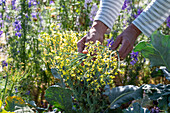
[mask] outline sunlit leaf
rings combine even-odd
[[[164,35],[160,32],[157,31],[152,34],[150,43],[144,42],[139,43],[136,47],[135,46],[134,52],[141,51],[142,55],[145,57],[150,59],[151,65],[152,66],[166,66],[169,71],[170,71],[170,56],[169,58],[170,54],[170,35]]]
[[[25,106],[25,102],[24,101],[21,97],[13,96],[8,96],[6,99],[6,101],[5,110],[10,111],[14,111],[15,110],[15,106],[24,107]]]

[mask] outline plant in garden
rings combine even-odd
[[[58,30],[56,24],[51,24],[52,35],[46,34],[47,33],[42,34],[42,39],[40,39],[45,47],[49,46],[49,50],[48,48],[44,48],[44,54],[46,54],[46,61],[44,58],[44,61],[51,62],[52,73],[56,78],[60,80],[60,87],[67,87],[71,89],[73,93],[72,93],[74,98],[76,99],[74,103],[78,105],[77,107],[82,111],[98,112],[103,110],[106,108],[106,104],[109,100],[105,99],[102,93],[104,90],[105,84],[110,85],[110,87],[114,87],[114,80],[115,76],[119,73],[123,73],[123,70],[117,70],[119,63],[117,63],[117,60],[115,56],[116,53],[111,50],[107,47],[100,45],[99,41],[96,42],[96,44],[92,44],[91,42],[87,43],[86,51],[87,50],[88,50],[88,54],[80,54],[74,51],[78,50],[77,49],[76,45],[75,40],[78,40],[77,36],[81,36],[83,34],[77,34],[73,32],[63,33]],[[51,91],[46,95],[46,100],[51,100],[51,98],[47,96],[52,92]],[[60,109],[64,109],[63,107],[61,108],[59,106]],[[58,107],[57,104],[56,103],[56,107]],[[83,61],[83,65],[81,65],[82,63]],[[52,44],[53,46],[50,45]]]

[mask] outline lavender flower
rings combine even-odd
[[[2,20],[2,13],[0,13],[0,17]]]
[[[32,2],[30,2],[32,1],[28,2],[28,7],[30,8],[32,6]]]
[[[96,17],[97,10],[98,12],[98,8],[95,2],[92,6],[91,11],[89,17],[91,22],[92,20],[93,22],[95,15]]]
[[[11,2],[13,11],[15,9],[16,9],[15,3],[16,1],[17,0],[12,0]]]
[[[0,27],[4,27],[4,20],[1,20],[0,18]]]
[[[0,31],[0,38],[3,33],[3,31]]]
[[[166,20],[167,25],[170,29],[170,15]]]
[[[140,15],[143,11],[144,10],[139,8],[137,11],[137,15]]]
[[[21,22],[17,20],[16,19],[14,23],[15,31],[19,32],[22,28],[21,26]]]
[[[33,18],[37,18],[37,14],[38,13],[35,12],[31,13],[31,14]]]
[[[158,107],[153,107],[155,108],[152,108],[150,113],[159,113],[159,111],[160,111]]]
[[[50,3],[50,4],[54,4],[54,1],[51,0]]]
[[[30,91],[28,91],[24,94],[26,95],[30,95]]]
[[[20,29],[21,30],[22,29],[21,22],[19,20],[15,20],[14,24],[13,22],[14,30],[16,31],[15,35],[21,37]]]
[[[125,10],[128,6],[128,5],[132,3],[132,1],[130,0],[125,0],[123,6],[122,5],[122,10]]]
[[[93,1],[91,0],[85,0],[84,8],[85,7],[87,10],[87,5]]]
[[[129,63],[133,65],[138,61],[138,57],[137,59],[139,52],[135,52],[133,50],[131,54],[130,52],[131,56],[132,61]]]
[[[2,66],[3,68],[9,65],[8,64],[5,60],[3,61],[2,62]]]
[[[143,11],[143,10],[144,9],[141,8],[137,9],[137,14],[133,14],[132,16],[133,18],[137,18]]]
[[[19,92],[16,86],[15,88],[15,93],[18,93]]]
[[[112,36],[112,38],[107,40],[108,43],[107,44],[108,47],[112,46],[114,42],[114,38]]]
[[[123,6],[122,5],[122,10],[125,10],[127,7],[127,0],[125,0]]]
[[[21,37],[21,33],[19,32],[18,32],[14,34],[16,35],[14,36],[18,36]]]
[[[6,0],[1,0],[0,2],[0,6],[1,5],[6,3]]]
[[[33,5],[36,6],[37,4],[36,0],[29,0],[28,4],[29,8]]]

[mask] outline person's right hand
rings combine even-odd
[[[101,44],[104,40],[104,35],[108,27],[103,23],[102,22],[97,20],[98,21],[94,21],[94,22],[91,29],[90,30],[84,37],[79,40],[77,44],[78,50],[79,53],[83,53],[81,52],[83,51],[85,47],[85,43],[90,42],[88,41],[93,41],[95,43],[97,40],[101,42]]]

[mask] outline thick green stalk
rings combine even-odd
[[[5,86],[2,99],[2,101],[3,103],[5,98],[7,87],[8,81],[8,77],[9,77],[8,73],[6,73],[7,75],[6,79]]]

